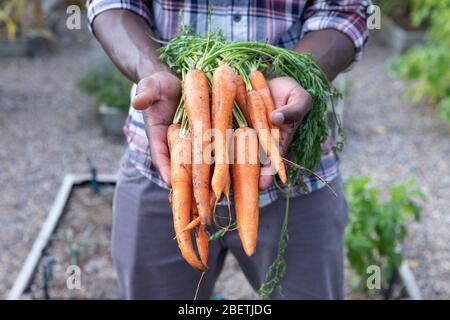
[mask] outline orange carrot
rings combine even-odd
[[[274,138],[271,133],[266,115],[266,110],[264,102],[259,92],[254,90],[247,93],[247,100],[249,107],[249,111],[253,127],[256,131],[262,147],[267,155],[270,159],[275,169],[279,176],[282,183],[287,183],[287,178],[284,163]]]
[[[205,225],[201,224],[197,227],[196,238],[196,243],[199,254],[202,264],[206,267],[207,267],[208,255],[208,246],[209,238],[208,234],[205,229]]]
[[[182,230],[184,231],[189,231],[195,228],[200,224],[201,224],[200,218],[197,216],[198,217],[194,217],[193,220],[191,220],[187,226]]]
[[[234,200],[236,211],[236,220],[238,232],[245,252],[249,256],[253,255],[255,251],[258,232],[258,221],[259,217],[258,200],[258,187],[260,168],[258,157],[258,142],[257,135],[254,129],[244,127],[236,130],[234,134],[234,161],[232,167],[232,176]]]
[[[279,134],[279,127],[271,122],[271,117],[272,113],[275,109],[275,105],[271,94],[269,86],[262,72],[258,70],[253,70],[249,75],[249,79],[252,86],[253,90],[257,90],[260,94],[264,102],[266,108],[268,123],[272,133],[278,146],[280,141]]]
[[[202,223],[210,224],[211,218],[211,208],[209,200],[210,182],[210,167],[211,155],[207,152],[211,143],[211,139],[205,133],[209,132],[211,127],[210,116],[209,89],[207,77],[201,70],[194,69],[188,72],[185,78],[184,85],[184,101],[189,121],[190,129],[193,135],[192,152],[193,163],[192,166],[192,179],[197,209]]]
[[[199,226],[201,223],[200,217],[198,216],[198,212],[196,207],[194,204],[192,207],[192,219],[190,223],[182,230],[185,231],[191,230]],[[211,190],[210,206],[213,207],[216,200],[214,193]],[[195,199],[193,198],[192,202],[193,204],[195,203]]]
[[[214,71],[212,81],[212,128],[215,129],[214,142],[214,153],[215,161],[214,170],[211,183],[212,189],[217,199],[220,199],[223,193],[228,199],[231,181],[229,171],[228,146],[227,131],[232,128],[232,110],[236,94],[236,88],[235,81],[236,75],[233,69],[224,63]]]
[[[180,125],[174,124],[168,128],[168,141],[171,159],[171,184],[172,182],[171,202],[175,232],[178,245],[184,259],[196,270],[202,271],[206,268],[198,258],[193,247],[190,232],[184,232],[183,230],[189,223],[191,219],[192,191],[192,181],[190,164],[191,144],[190,137],[180,137]]]
[[[197,249],[202,263],[207,268],[208,254],[208,245],[209,237],[205,229],[205,225],[200,223],[200,220],[196,206],[192,206],[192,220],[190,224],[186,228],[192,225],[192,228],[196,228],[195,236]]]
[[[217,202],[219,201],[216,197],[213,191],[211,189],[210,194],[210,207],[213,208],[216,203]]]
[[[236,101],[246,120],[249,125],[251,124],[251,121],[248,109],[248,106],[246,98],[247,92],[246,86],[244,81],[241,76],[237,75],[235,80],[236,86]]]

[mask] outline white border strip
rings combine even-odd
[[[407,292],[411,300],[422,300],[422,297],[414,276],[406,261],[403,261],[402,265],[401,265],[399,270],[399,274]]]
[[[7,300],[16,300],[20,299],[23,293],[27,288],[44,249],[47,245],[56,226],[63,212],[70,195],[73,186],[92,180],[92,175],[88,174],[67,174],[64,178],[52,207],[40,231],[33,244],[32,248],[25,261],[20,272],[15,281],[13,286],[7,296]],[[103,183],[116,183],[116,175],[100,175],[97,176],[97,181]]]

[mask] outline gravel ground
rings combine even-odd
[[[3,185],[0,197],[0,297],[4,296],[12,284],[53,201],[64,175],[71,172],[88,172],[87,157],[98,167],[98,173],[116,173],[120,157],[125,147],[124,139],[112,139],[103,136],[96,117],[96,110],[92,102],[75,88],[74,81],[89,68],[92,59],[96,59],[102,54],[98,46],[91,42],[79,44],[80,46],[63,49],[60,53],[39,58],[10,58],[0,59],[0,179]]]
[[[94,43],[86,43],[81,46],[64,50],[56,55],[33,59],[17,58],[0,60],[0,137],[0,180],[4,183],[0,201],[0,297],[4,296],[14,280],[51,205],[62,178],[67,172],[87,172],[86,157],[90,157],[96,165],[100,173],[114,173],[124,148],[124,140],[104,137],[95,117],[95,109],[90,100],[78,92],[73,83],[89,66],[90,61],[102,54]],[[424,218],[421,224],[411,226],[406,246],[408,260],[425,298],[450,298],[450,253],[448,249],[450,218],[445,215],[450,207],[447,190],[450,186],[450,168],[446,159],[450,153],[449,134],[448,126],[444,125],[434,118],[428,109],[411,106],[402,100],[403,84],[387,75],[384,64],[390,55],[386,50],[372,43],[369,47],[365,57],[348,75],[350,87],[345,106],[344,121],[348,139],[348,144],[342,156],[341,166],[343,175],[374,175],[382,186],[414,176],[429,199],[424,207]],[[255,296],[238,269],[234,259],[229,258],[216,289],[228,298],[251,298]]]

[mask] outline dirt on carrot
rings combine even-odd
[[[236,218],[237,228],[243,248],[248,257],[255,253],[258,231],[259,210],[258,205],[258,186],[260,171],[259,159],[257,159],[258,149],[258,141],[255,129],[248,128],[238,128],[234,134],[234,162],[232,166],[232,176],[234,201],[236,212]]]
[[[214,155],[215,161],[214,170],[211,183],[212,189],[215,195],[216,199],[220,199],[223,193],[229,200],[229,196],[231,181],[229,171],[229,161],[228,157],[229,149],[228,132],[232,127],[232,111],[236,95],[236,86],[235,82],[236,74],[232,68],[225,64],[222,64],[214,71],[212,81],[212,127],[214,130]]]
[[[262,147],[269,158],[276,171],[279,176],[282,183],[286,183],[287,181],[285,166],[276,142],[271,132],[268,122],[265,104],[261,94],[257,91],[253,90],[247,93],[247,99],[249,107],[249,111],[253,127],[256,131]]]
[[[192,180],[198,213],[203,224],[210,224],[211,220],[210,192],[210,170],[211,156],[208,152],[211,143],[211,139],[207,133],[211,129],[209,87],[208,80],[204,72],[197,69],[188,72],[184,80],[184,99],[185,107],[188,117],[193,140],[192,147]]]
[[[170,200],[172,208],[174,227],[176,237],[179,248],[185,260],[195,269],[201,271],[205,270],[205,265],[199,260],[194,250],[190,232],[184,230],[191,220],[191,216],[192,196],[193,192],[192,187],[192,180],[190,159],[191,151],[191,140],[189,136],[184,137],[180,137],[180,125],[174,124],[168,128],[168,138],[171,160],[171,175],[172,187]]]

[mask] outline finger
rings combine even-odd
[[[165,183],[170,187],[171,186],[170,165],[169,151],[168,150],[167,145],[157,145],[154,149],[155,151],[152,150],[152,162],[155,166],[160,174]],[[154,144],[159,144],[159,142],[155,142]]]
[[[259,190],[264,190],[268,188],[271,184],[273,179],[273,169],[270,164],[264,165],[261,168],[261,170],[259,182]]]
[[[143,110],[149,107],[155,103],[160,97],[159,83],[155,78],[150,77],[141,80],[137,85],[136,94],[132,101],[132,105],[135,109],[139,110]]]
[[[165,183],[169,186],[171,186],[170,167],[170,161],[169,152],[167,144],[167,138],[162,138],[166,135],[159,137],[156,133],[151,140],[150,146],[150,150],[153,164],[156,168],[160,174]]]
[[[305,114],[310,110],[312,100],[310,95],[305,91],[304,93],[300,91],[289,98],[288,103],[286,105],[276,109],[271,115],[271,120],[275,125],[279,125],[295,123],[301,121]]]

